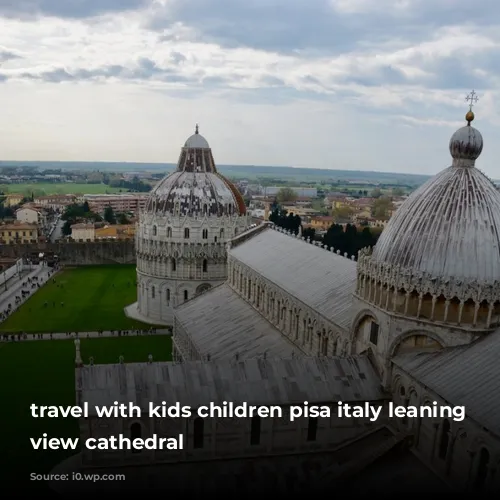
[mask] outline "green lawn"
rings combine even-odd
[[[10,317],[0,325],[0,332],[14,332],[43,333],[76,331],[81,332],[103,330],[148,329],[150,326],[128,318],[124,312],[124,307],[136,301],[135,265],[111,265],[109,266],[92,266],[67,269],[54,276],[56,284],[51,281],[40,289]]]
[[[78,427],[76,419],[31,419],[29,408],[30,404],[75,406],[75,386],[74,369],[75,349],[73,340],[46,340],[9,343],[0,343],[0,393],[1,397],[0,422],[0,476],[6,480],[11,480],[16,489],[24,489],[30,473],[48,473],[58,463],[73,452],[61,451],[36,451],[32,449],[29,437],[38,438],[45,432],[51,437],[78,437]],[[167,336],[131,336],[111,338],[81,339],[81,350],[84,363],[88,363],[89,357],[93,355],[96,363],[116,363],[122,354],[126,362],[146,362],[150,353],[155,361],[168,361],[171,357],[171,338]],[[43,490],[43,484],[32,482],[30,486]],[[7,487],[2,480],[2,488]]]
[[[32,192],[36,196],[50,195],[55,194],[102,194],[122,192],[126,192],[126,190],[116,188],[112,188],[104,184],[90,184],[68,183],[35,183],[33,184],[21,183],[19,184],[6,184],[0,185],[0,190],[6,194],[22,193],[27,196],[31,196]]]

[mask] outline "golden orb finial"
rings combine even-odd
[[[469,110],[465,116],[465,118],[469,125],[472,121],[473,121],[475,117],[474,113],[470,110]]]

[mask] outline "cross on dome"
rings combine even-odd
[[[467,125],[461,128],[454,133],[450,141],[449,147],[453,160],[453,166],[468,167],[474,166],[475,161],[481,153],[483,148],[483,140],[480,132],[471,126],[471,122],[474,120],[475,116],[472,110],[473,105],[479,100],[474,89],[466,96],[466,102],[469,102],[469,110],[465,117]]]
[[[474,89],[465,97],[466,102],[469,102],[469,111],[472,111],[472,106],[473,108],[474,104],[478,102],[478,99],[477,94],[476,94]]]
[[[195,134],[199,134],[199,126],[200,125],[196,124],[195,129]]]

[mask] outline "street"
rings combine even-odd
[[[54,228],[51,231],[49,238],[50,242],[54,242],[59,239],[62,238],[62,230],[64,223],[64,222],[59,216],[56,220]]]

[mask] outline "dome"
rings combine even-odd
[[[469,123],[455,132],[451,138],[449,146],[450,152],[453,158],[453,166],[472,166],[481,153],[483,148],[483,138],[479,131],[471,126],[470,122],[474,119],[474,115],[471,111],[465,116]]]
[[[441,281],[451,278],[492,284],[500,279],[500,195],[492,181],[474,166],[474,162],[481,152],[483,145],[481,134],[470,126],[470,124],[456,131],[449,144],[454,164],[431,179],[409,196],[390,220],[373,250],[372,260],[377,262],[423,274]]]
[[[196,124],[195,133],[188,138],[185,143],[184,147],[187,148],[191,148],[210,149],[210,147],[207,141],[203,136],[199,134],[199,128]]]
[[[176,171],[162,179],[151,192],[146,205],[146,212],[163,213],[170,213],[180,215],[192,215],[203,214],[219,216],[226,215],[246,215],[246,207],[242,195],[234,185],[217,171],[211,150],[205,138],[199,134],[197,124],[195,132],[186,142],[181,151]]]

